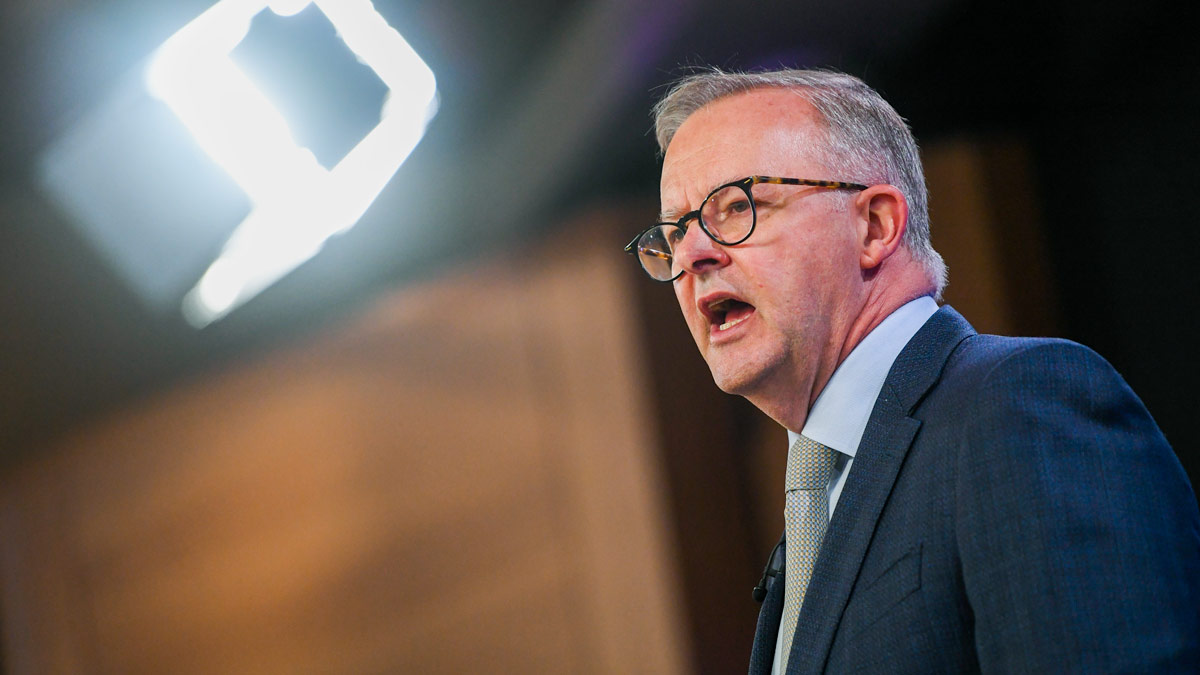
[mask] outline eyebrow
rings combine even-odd
[[[677,222],[682,215],[675,215],[676,212],[660,212],[657,216],[657,222],[666,223],[672,223]]]
[[[668,222],[673,223],[678,221],[683,215],[692,211],[692,209],[682,212],[673,211],[661,212],[657,215],[658,222]],[[745,179],[746,175],[738,178],[729,178],[718,182],[709,190],[705,194],[705,198],[719,187],[727,185]]]

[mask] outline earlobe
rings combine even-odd
[[[907,222],[907,202],[902,192],[896,187],[889,185],[875,185],[860,193],[857,200],[863,224],[860,259],[860,265],[864,270],[877,268],[900,247]]]

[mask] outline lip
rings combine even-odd
[[[756,316],[755,310],[736,323],[728,328],[722,329],[717,324],[709,323],[709,343],[712,345],[722,344],[736,339],[744,332],[748,330],[750,325]]]
[[[712,326],[717,323],[718,318],[715,312],[711,309],[711,305],[726,300],[733,300],[744,303],[749,304],[746,300],[732,293],[722,291],[708,294],[703,296],[697,300],[696,305],[698,310],[708,321]]]
[[[697,310],[707,319],[710,344],[719,344],[734,339],[744,331],[748,329],[748,325],[755,317],[757,310],[754,305],[738,295],[728,292],[722,291],[704,295],[697,302]],[[751,308],[750,312],[732,325],[722,330],[721,326],[724,319],[724,313],[720,313],[711,309],[712,305],[727,300],[732,300],[745,304]]]

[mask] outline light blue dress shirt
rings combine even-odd
[[[930,296],[923,296],[898,308],[865,337],[837,368],[811,407],[804,426],[800,434],[788,429],[788,448],[802,435],[836,450],[839,454],[829,485],[829,514],[831,519],[841,493],[871,413],[894,361],[906,345],[939,307]],[[778,636],[772,673],[778,675],[781,671],[783,633]]]

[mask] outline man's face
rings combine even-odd
[[[693,221],[676,253],[686,271],[673,285],[687,324],[720,389],[744,396],[769,412],[781,403],[773,398],[809,394],[819,378],[828,378],[835,366],[849,325],[862,303],[856,292],[861,285],[853,195],[800,186],[758,185],[753,190],[758,213],[756,230],[746,242],[732,247],[720,246],[707,237]],[[716,186],[752,175],[848,180],[853,177],[834,176],[819,162],[813,145],[825,141],[817,112],[794,92],[780,89],[761,89],[720,99],[690,116],[679,129],[665,154],[661,184],[663,218],[670,221],[698,207]]]

